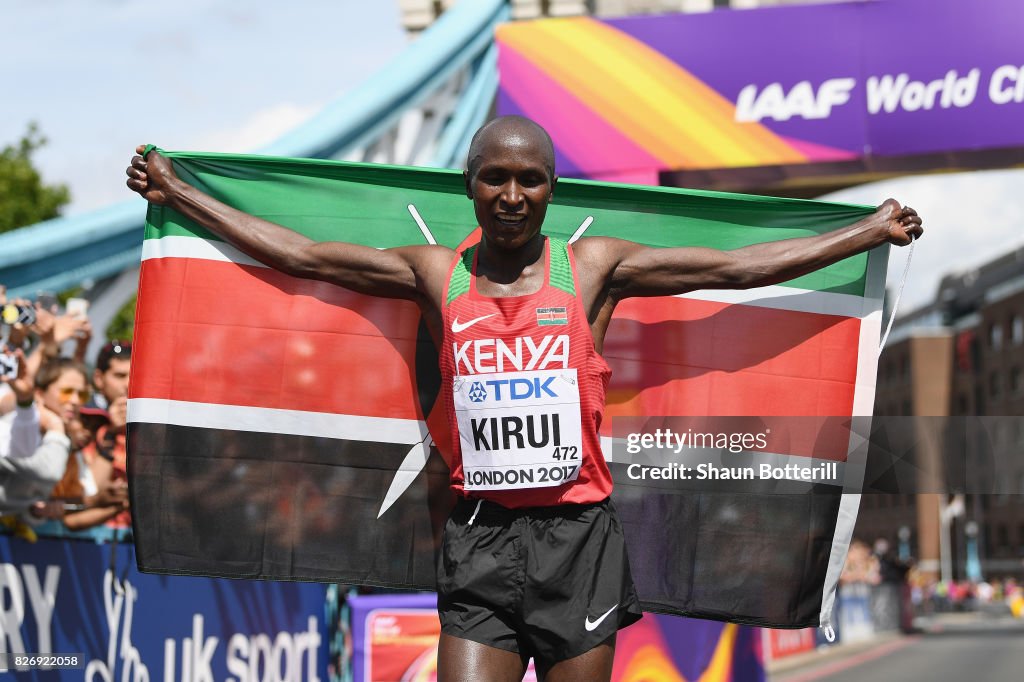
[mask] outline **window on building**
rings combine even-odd
[[[993,350],[999,350],[1002,346],[1003,334],[1002,325],[995,323],[989,326],[989,333],[990,345]]]
[[[1011,322],[1011,340],[1014,345],[1021,345],[1024,341],[1024,319],[1019,315],[1014,315]]]
[[[990,396],[994,399],[998,398],[1002,390],[1001,373],[994,371],[989,374],[989,388]]]
[[[996,534],[997,546],[1001,547],[1005,547],[1009,545],[1009,535],[1007,526],[1003,524],[998,525]]]
[[[1020,395],[1022,387],[1021,380],[1021,369],[1018,367],[1013,367],[1010,372],[1009,377],[1009,390],[1012,395],[1016,396]]]

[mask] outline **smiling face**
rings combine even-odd
[[[510,117],[496,120],[480,131],[471,146],[468,168],[465,175],[467,195],[473,200],[477,220],[483,231],[483,238],[488,246],[506,250],[517,250],[530,242],[540,232],[557,177],[553,173],[554,160],[550,140],[539,126],[524,119]]]

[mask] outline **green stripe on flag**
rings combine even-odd
[[[181,178],[240,210],[289,227],[317,241],[340,240],[380,248],[426,243],[408,208],[413,205],[438,243],[454,248],[476,227],[472,205],[465,195],[461,172],[345,162],[235,155],[168,152]],[[689,246],[734,249],[756,243],[823,233],[870,215],[871,207],[671,188],[618,185],[578,180],[561,180],[545,221],[545,234],[567,240],[589,216],[594,219],[584,236],[614,236],[658,247]],[[867,255],[862,254],[784,284],[798,288],[864,296]],[[151,206],[146,228],[146,239],[172,235],[217,238],[171,209]]]

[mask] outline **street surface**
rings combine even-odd
[[[850,646],[855,650],[848,654],[827,652],[818,658],[810,655],[806,664],[769,675],[769,682],[812,682],[819,680],[830,682],[1016,682],[1024,679],[1024,621],[1007,616],[993,617],[959,613],[957,618],[945,618],[928,624],[924,633],[907,636],[893,635],[866,648]]]

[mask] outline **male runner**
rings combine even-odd
[[[889,199],[871,217],[827,234],[724,251],[701,248],[652,248],[615,238],[586,237],[569,246],[540,232],[557,181],[552,140],[540,126],[522,117],[502,117],[485,124],[472,140],[464,178],[482,235],[479,245],[460,256],[445,246],[421,245],[382,250],[345,243],[317,243],[288,229],[231,208],[177,179],[168,160],[156,153],[132,158],[127,185],[152,203],[170,206],[261,262],[291,275],[324,280],[361,293],[416,301],[441,352],[442,391],[453,432],[452,485],[460,500],[447,523],[438,568],[439,615],[443,624],[438,657],[438,679],[449,681],[520,680],[531,655],[543,680],[610,680],[616,631],[640,617],[618,520],[610,504],[611,478],[597,439],[609,371],[599,353],[616,303],[628,297],[670,295],[706,288],[751,288],[786,281],[887,242],[903,246],[923,232],[917,212]],[[568,464],[561,480],[514,481],[479,487],[499,441],[528,455],[556,441]],[[501,405],[500,387],[530,381],[541,397],[558,396],[524,416]],[[521,368],[504,349],[514,348],[524,343],[539,361]],[[494,408],[490,422],[480,418],[480,408]],[[542,311],[559,326],[542,326]],[[490,381],[474,381],[483,372]]]

